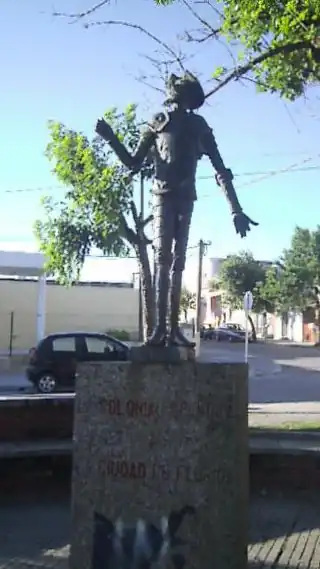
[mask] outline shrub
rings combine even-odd
[[[122,341],[129,341],[130,339],[130,334],[125,330],[120,330],[114,329],[116,330],[107,330],[107,332],[106,333],[115,338]]]

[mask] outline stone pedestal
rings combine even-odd
[[[70,562],[72,569],[145,569],[159,567],[177,569],[247,569],[248,485],[247,392],[247,365],[240,364],[184,362],[167,364],[128,363],[96,364],[82,368],[77,385],[75,420],[72,513],[72,540]]]

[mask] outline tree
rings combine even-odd
[[[225,303],[229,305],[232,309],[242,309],[244,295],[246,291],[252,291],[254,299],[253,309],[255,312],[272,311],[272,307],[269,301],[263,298],[260,293],[261,287],[265,280],[266,269],[260,262],[255,260],[251,253],[245,251],[235,255],[228,256],[222,264],[219,272],[218,281],[214,284],[223,291],[223,296]],[[256,333],[253,321],[250,315],[248,317],[252,330],[253,339],[256,339]]]
[[[273,295],[276,299],[275,303],[279,310],[283,311],[303,311],[317,303],[317,295],[316,288],[320,283],[320,225],[313,231],[307,229],[296,227],[292,237],[290,247],[284,251],[278,264],[280,268],[267,272],[262,294],[271,299]]]
[[[195,310],[196,306],[196,294],[191,292],[185,287],[183,287],[181,292],[180,309],[183,312],[185,321],[187,321],[188,311],[189,309],[194,310]]]
[[[256,289],[258,288],[260,298],[273,307],[273,311],[278,312],[282,312],[286,311],[286,305],[285,298],[283,294],[282,285],[282,270],[279,266],[275,265],[268,268],[265,273],[265,278]]]
[[[61,200],[46,197],[44,201],[45,219],[36,221],[35,230],[42,251],[48,260],[47,273],[55,275],[62,284],[69,284],[77,280],[87,255],[94,249],[99,249],[104,255],[126,257],[130,252],[135,254],[138,260],[142,276],[147,330],[151,332],[153,325],[153,299],[152,280],[147,248],[150,242],[145,235],[145,227],[152,218],[142,219],[138,213],[133,198],[133,178],[115,157],[111,149],[96,135],[91,141],[83,134],[68,128],[64,124],[57,122],[49,122],[50,141],[45,152],[53,167],[53,172],[57,178],[66,188],[65,197]],[[106,111],[105,117],[123,142],[132,150],[136,145],[139,135],[135,105],[131,105],[123,112],[118,112],[116,108]],[[141,173],[147,180],[151,174],[149,166],[145,166]],[[129,222],[130,216],[133,224]]]
[[[216,82],[213,88],[206,94],[208,98],[230,82],[244,79],[255,82],[258,90],[279,94],[291,101],[302,95],[308,85],[316,85],[320,79],[320,0],[262,0],[258,2],[254,0],[221,0],[216,3],[211,0],[200,2],[196,0],[180,0],[180,9],[189,11],[196,23],[196,29],[182,30],[178,37],[180,45],[185,47],[175,52],[172,47],[138,24],[114,20],[91,21],[100,10],[109,4],[109,0],[105,0],[97,4],[90,9],[79,14],[55,14],[68,16],[73,20],[83,20],[86,27],[96,24],[128,26],[144,33],[157,44],[166,56],[166,62],[161,54],[161,59],[166,68],[175,63],[180,70],[190,55],[190,44],[207,44],[209,49],[214,50],[214,42],[225,42],[230,56],[231,66],[220,65],[213,71],[212,77]],[[151,0],[160,8],[175,3],[179,0]],[[185,21],[182,13],[180,21]],[[183,56],[184,50],[187,55]]]

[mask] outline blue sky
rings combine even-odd
[[[38,203],[43,192],[37,188],[44,188],[46,193],[62,195],[43,153],[47,142],[47,123],[49,119],[61,120],[70,127],[92,134],[97,117],[109,106],[123,107],[130,102],[140,103],[140,112],[145,118],[159,109],[161,98],[157,93],[138,82],[135,78],[141,71],[150,72],[150,66],[142,54],[152,55],[156,45],[141,33],[117,26],[109,27],[100,26],[86,30],[80,23],[69,24],[67,19],[52,18],[52,2],[41,0],[26,2],[19,0],[2,0],[0,28],[1,88],[0,94],[1,154],[0,185],[1,199],[0,222],[0,248],[31,249],[35,247],[32,232],[33,221],[42,214]],[[204,161],[199,168],[198,197],[190,238],[190,246],[201,238],[212,241],[208,254],[220,257],[246,247],[258,258],[275,258],[289,242],[294,226],[314,227],[319,220],[320,196],[318,189],[320,168],[264,178],[251,172],[279,171],[293,164],[303,167],[320,167],[319,134],[320,103],[319,90],[311,89],[307,100],[286,105],[276,96],[256,94],[254,86],[234,84],[223,89],[201,110],[213,128],[222,154],[236,175],[235,184],[244,210],[261,225],[243,242],[234,233],[227,205],[212,179],[200,179],[212,173],[210,164]],[[178,33],[193,25],[190,15],[179,5],[164,9],[155,7],[150,0],[118,1],[97,15],[98,19],[122,19],[145,26],[164,40],[172,42]],[[191,69],[207,80],[217,65],[230,65],[228,52],[219,44],[206,47],[203,43],[190,63]],[[128,278],[135,269],[135,262],[121,261],[90,260],[85,269],[85,277],[114,280]],[[55,0],[54,9],[75,12],[90,6],[91,1]]]

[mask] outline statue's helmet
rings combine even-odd
[[[201,107],[205,100],[205,95],[202,86],[196,77],[190,72],[186,70],[186,73],[179,77],[175,74],[171,74],[168,79],[166,87],[167,89],[167,98],[164,105],[181,104],[188,110],[195,110]]]

